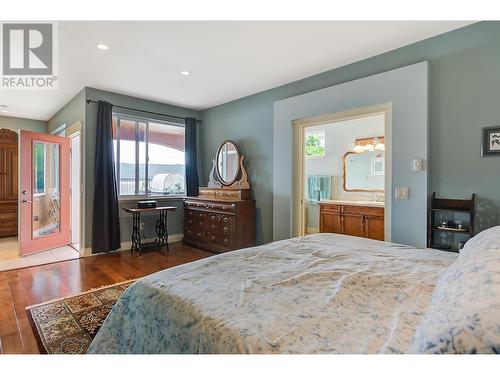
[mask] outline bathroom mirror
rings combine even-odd
[[[240,173],[240,154],[238,149],[236,145],[233,141],[227,140],[219,147],[216,157],[217,174],[221,183],[226,186],[233,184]]]
[[[367,151],[359,153],[353,152],[349,152],[344,155],[343,160],[343,188],[345,191],[356,192],[384,192],[385,172],[385,155],[383,151]]]

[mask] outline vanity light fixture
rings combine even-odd
[[[378,137],[364,138],[356,139],[354,142],[354,147],[353,152],[360,153],[366,151],[385,151],[385,141],[383,136]]]
[[[363,152],[364,151],[365,151],[364,147],[358,144],[355,144],[354,149],[353,148],[354,152],[359,153]]]

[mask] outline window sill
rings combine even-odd
[[[305,155],[305,158],[308,159],[318,159],[325,158],[326,155],[310,155],[312,156]]]
[[[184,195],[177,195],[175,196],[131,196],[119,197],[119,203],[136,202],[141,200],[145,200],[166,201],[180,201],[187,197]]]

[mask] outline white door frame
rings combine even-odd
[[[84,213],[85,203],[84,189],[85,173],[85,149],[84,145],[85,139],[82,123],[78,121],[69,126],[64,123],[54,130],[51,134],[55,134],[60,133],[65,130],[66,134],[66,137],[71,138],[78,134],[80,137],[80,148],[79,152],[80,156],[80,190],[79,188],[80,196],[80,223],[79,232],[80,246],[78,250],[80,257],[85,256],[84,248],[85,240],[85,217]]]
[[[73,164],[73,156],[75,151],[78,152],[78,160],[80,163],[80,167],[79,186],[76,187],[76,191],[74,191],[73,180],[73,169],[71,169],[71,184],[70,182],[71,190],[71,211],[70,215],[71,225],[71,241],[70,246],[74,246],[73,237],[73,231],[78,230],[78,242],[79,246],[78,251],[81,252],[81,235],[82,205],[81,182],[81,129],[75,131],[68,136],[71,141],[71,167]],[[78,209],[79,217],[79,224],[78,228],[73,228],[73,208],[74,210],[73,202],[73,198],[74,194],[79,194],[79,205]],[[75,137],[79,137],[79,144],[78,142],[79,149],[74,151],[72,142]]]
[[[305,131],[308,127],[338,122],[371,116],[383,113],[385,120],[384,134],[385,142],[385,185],[384,200],[385,204],[384,215],[384,231],[385,241],[391,242],[391,209],[392,187],[392,107],[391,103],[378,105],[358,108],[351,110],[306,118],[292,121],[293,131],[293,184],[296,188],[293,195],[293,205],[292,232],[293,236],[301,236],[305,235],[305,215],[304,192],[304,176],[305,168],[304,145]]]

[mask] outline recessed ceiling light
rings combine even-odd
[[[185,71],[181,71],[180,74],[186,76],[190,75],[190,71],[184,70]]]
[[[102,43],[98,43],[97,45],[97,49],[98,48],[102,50],[107,50],[109,49],[109,45],[108,47],[107,45]]]

